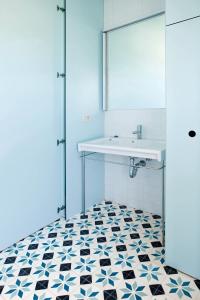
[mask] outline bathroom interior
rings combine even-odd
[[[0,0],[0,134],[1,138],[0,163],[0,299],[57,300],[85,299],[96,300],[191,299],[200,300],[200,187],[199,183],[200,123],[199,115],[200,105],[200,59],[200,0],[5,0]]]

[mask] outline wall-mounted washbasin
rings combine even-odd
[[[108,154],[125,156],[152,159],[160,161],[164,160],[165,156],[165,142],[161,141],[145,139],[141,139],[139,140],[131,138],[111,137],[107,137],[94,140],[83,142],[78,144],[78,151],[84,151],[101,153]]]

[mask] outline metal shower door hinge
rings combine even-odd
[[[66,208],[65,205],[61,205],[63,206],[57,208],[57,212],[58,214]]]
[[[61,145],[59,144],[64,144],[65,143],[65,139],[60,139],[62,140],[57,140],[57,146]]]
[[[61,78],[59,77],[65,78],[65,73],[61,73],[57,72],[57,78]]]
[[[57,6],[57,11],[65,12],[67,10],[65,8],[61,7],[58,5]]]

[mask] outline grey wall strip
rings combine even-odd
[[[103,31],[103,33],[106,33],[114,31],[128,26],[131,25],[147,20],[152,18],[155,17],[165,14],[165,11],[161,11],[163,12],[158,13],[142,18],[126,24],[116,27],[113,28],[108,30]]]

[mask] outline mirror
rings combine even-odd
[[[104,33],[104,110],[110,110],[161,108],[165,108],[165,19],[164,14],[159,14],[161,15],[154,16]]]

